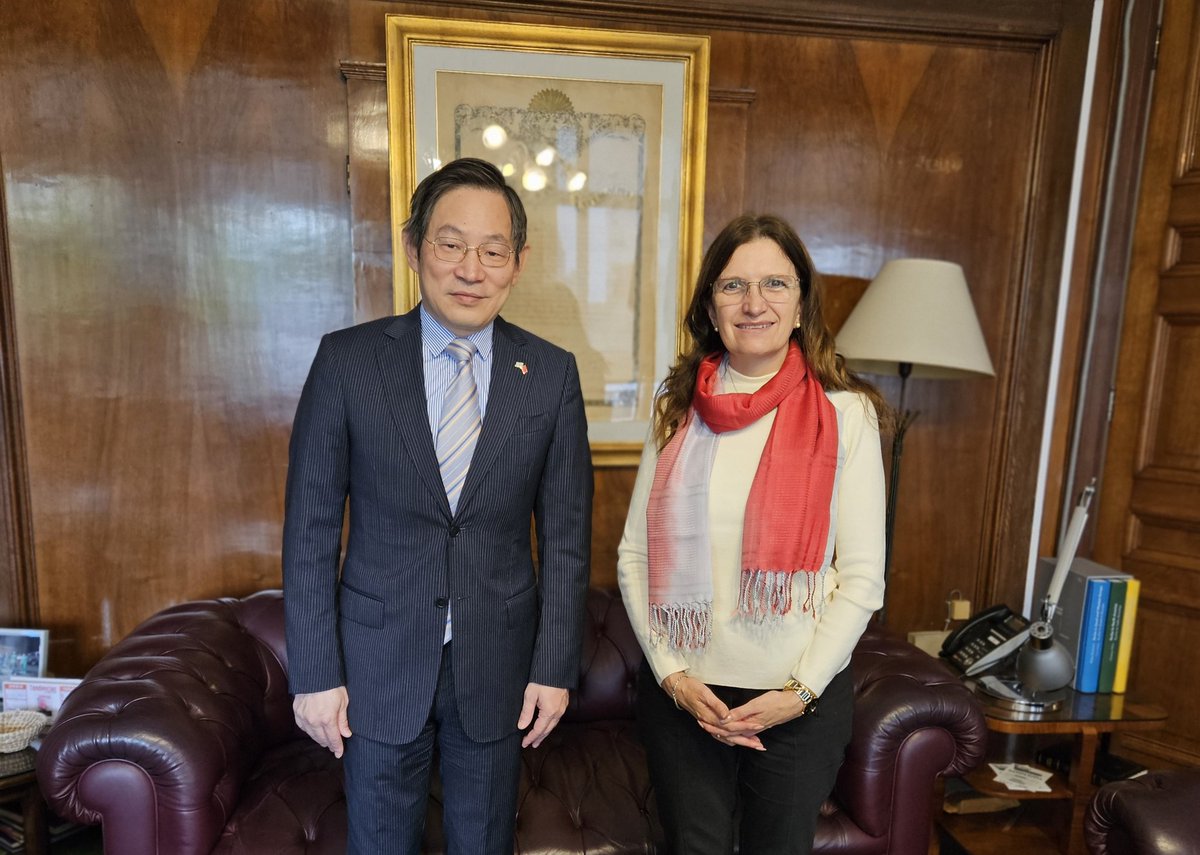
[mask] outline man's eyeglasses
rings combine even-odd
[[[502,243],[484,243],[473,247],[458,239],[440,237],[433,240],[425,239],[433,248],[434,255],[440,260],[452,263],[461,263],[469,250],[475,251],[482,265],[495,268],[504,267],[516,251]]]
[[[800,281],[797,277],[789,275],[773,275],[754,282],[738,278],[719,279],[712,285],[715,302],[727,304],[742,300],[747,294],[751,286],[757,285],[763,299],[768,302],[777,303],[789,302],[792,292],[799,287]]]

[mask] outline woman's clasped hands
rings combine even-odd
[[[663,690],[672,696],[677,706],[691,714],[704,731],[723,744],[739,746],[761,751],[766,750],[758,736],[762,731],[800,716],[805,712],[805,703],[790,691],[769,690],[732,710],[704,683],[681,671],[667,676],[662,683]]]

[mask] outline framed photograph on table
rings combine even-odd
[[[702,248],[708,61],[708,37],[389,15],[386,21],[389,155],[395,312],[409,311],[419,300],[418,280],[405,264],[401,231],[416,184],[446,161],[474,156],[496,163],[521,196],[529,216],[529,254],[519,281],[503,310],[505,318],[575,353],[580,370],[594,461],[597,465],[635,465],[648,429],[654,395],[681,343],[679,319],[690,295]]]
[[[48,648],[48,629],[0,628],[0,680],[16,677],[44,677],[46,673]]]

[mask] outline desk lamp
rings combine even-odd
[[[1072,681],[1075,669],[1074,654],[1054,637],[1054,624],[1059,598],[1068,573],[1074,560],[1087,518],[1087,511],[1096,489],[1094,478],[1082,492],[1060,546],[1054,570],[1040,609],[1040,618],[1029,627],[1028,638],[1016,654],[1015,679],[988,677],[979,680],[978,687],[994,704],[1034,717],[1059,709],[1065,698],[1064,688]]]
[[[1088,514],[1088,508],[1096,489],[1094,478],[1084,489],[1076,506],[1062,544],[1051,580],[1041,605],[1040,619],[1031,626],[1029,639],[1018,653],[1016,664],[1017,676],[1023,688],[1029,692],[1053,692],[1064,688],[1070,683],[1074,674],[1073,654],[1054,638],[1053,622],[1056,614],[1059,599],[1067,574],[1074,559]]]

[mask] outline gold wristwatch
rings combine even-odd
[[[782,690],[793,692],[804,704],[804,709],[802,715],[812,711],[817,700],[817,696],[806,686],[793,678],[787,680]]]

